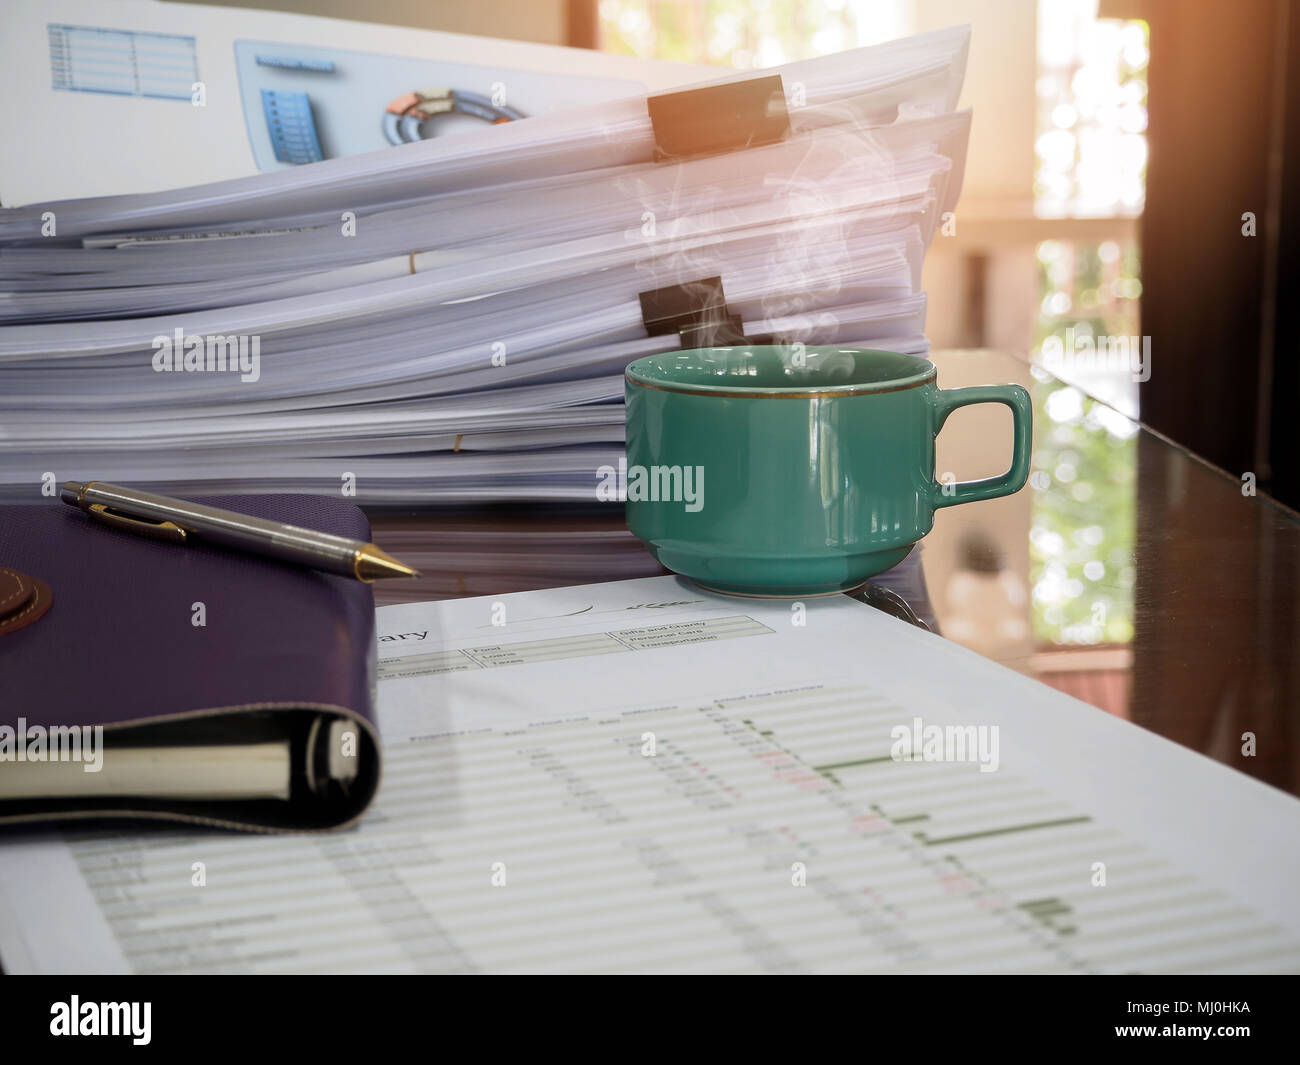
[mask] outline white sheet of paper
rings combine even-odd
[[[8,0],[0,40],[0,83],[9,98],[24,103],[0,112],[0,142],[25,146],[0,164],[0,195],[7,207],[52,199],[161,190],[253,174],[264,168],[269,141],[256,99],[260,86],[308,90],[316,107],[329,109],[315,118],[333,131],[337,155],[381,148],[380,121],[388,97],[438,84],[490,92],[492,83],[503,83],[526,112],[539,114],[656,89],[668,89],[710,75],[712,68],[596,53],[591,51],[277,12],[133,0]],[[329,75],[248,65],[248,49],[276,58],[341,54],[341,65]],[[144,62],[125,65],[119,54],[130,45],[157,59],[154,73],[171,72],[169,84],[150,86]],[[357,67],[395,71],[390,82],[356,84]],[[204,85],[203,106],[190,102],[195,79]],[[373,145],[359,138],[352,128],[375,130]],[[88,63],[96,53],[107,56],[97,68]],[[95,33],[118,34],[99,44]]]
[[[1294,971],[1300,968],[1300,801],[842,596],[796,604],[722,598],[670,577],[380,609],[380,721],[385,743],[385,777],[377,805],[357,830],[329,836],[255,837],[180,831],[87,831],[0,844],[0,956],[9,972],[148,971]],[[897,760],[895,727],[912,728],[974,727],[968,761]]]

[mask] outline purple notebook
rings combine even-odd
[[[259,830],[319,830],[343,827],[361,816],[379,786],[380,754],[373,713],[376,638],[372,588],[362,582],[214,546],[165,544],[94,522],[83,513],[54,499],[38,504],[0,507],[0,823],[95,817],[159,818]],[[358,508],[343,500],[311,496],[205,496],[199,502],[356,539],[370,540],[369,522]]]

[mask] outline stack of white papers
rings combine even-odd
[[[51,469],[165,490],[334,491],[349,478],[361,502],[595,498],[599,467],[617,462],[622,450],[622,372],[628,360],[681,345],[678,335],[648,336],[638,294],[720,276],[729,313],[739,316],[746,335],[924,353],[925,298],[918,284],[925,249],[959,192],[970,115],[955,109],[969,34],[957,28],[780,68],[791,133],[784,141],[681,162],[653,162],[654,131],[642,96],[390,149],[171,192],[42,204],[0,212],[0,492],[24,499]]]

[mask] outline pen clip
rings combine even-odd
[[[187,533],[185,529],[171,521],[158,522],[130,517],[113,511],[105,504],[93,504],[88,507],[88,513],[94,518],[108,525],[137,533],[151,538],[180,543],[186,542]]]

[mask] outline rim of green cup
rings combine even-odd
[[[748,398],[798,398],[872,395],[920,387],[936,379],[936,367],[929,360],[917,356],[878,349],[843,347],[836,345],[809,345],[803,350],[810,355],[839,354],[887,358],[898,365],[900,371],[886,379],[812,384],[748,385],[739,374],[719,384],[706,384],[673,377],[674,371],[680,373],[690,362],[690,357],[705,353],[750,352],[766,354],[791,351],[791,345],[732,345],[669,351],[639,358],[627,365],[624,378],[630,383],[644,388],[679,393]]]

